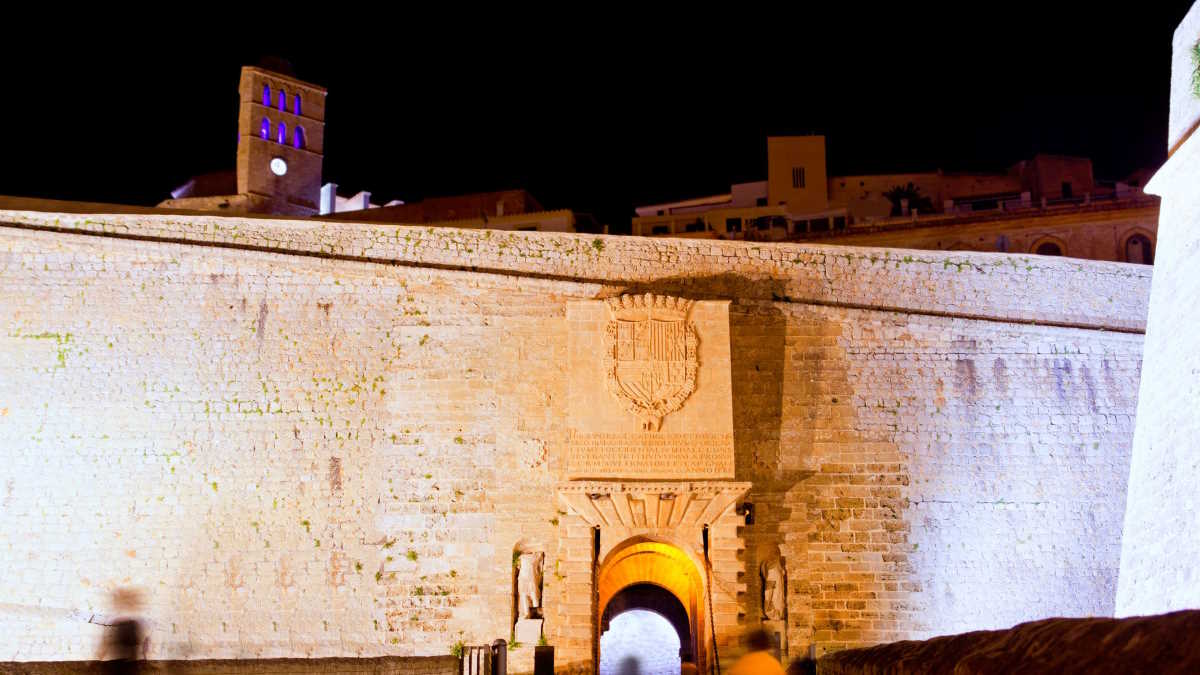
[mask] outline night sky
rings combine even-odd
[[[779,14],[738,5],[655,16],[578,16],[497,17],[382,18],[326,7],[328,26],[314,15],[316,33],[303,40],[277,29],[237,32],[234,20],[190,33],[151,31],[97,41],[69,32],[8,42],[0,48],[4,72],[4,160],[0,165],[0,194],[152,205],[193,174],[234,168],[238,69],[273,55],[290,61],[298,77],[328,87],[324,176],[347,195],[366,188],[375,202],[525,187],[546,206],[592,213],[618,231],[627,230],[633,206],[726,191],[731,182],[765,179],[765,136],[816,133],[826,134],[830,174],[931,170],[1001,169],[1036,152],[1091,156],[1098,179],[1120,179],[1137,168],[1158,166],[1165,157],[1171,34],[1191,1],[1143,1],[1111,12],[1100,3],[1046,2],[1038,3],[979,3],[983,9],[843,2],[849,9],[819,13],[806,8]]]

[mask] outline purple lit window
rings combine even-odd
[[[298,125],[294,130],[293,137],[293,147],[302,149],[306,147],[306,141],[304,129]]]
[[[263,105],[266,107],[270,107],[271,102],[270,93],[270,89],[269,85],[264,84],[263,91]]]
[[[299,94],[295,94],[293,100],[293,113],[298,116],[301,115],[301,99]]]
[[[278,129],[277,142],[282,144],[286,142],[286,126],[284,122],[279,122]]]
[[[270,136],[270,122],[268,118],[264,117],[261,123],[260,136],[265,140],[269,140]]]
[[[278,110],[286,112],[286,95],[284,91],[280,89],[278,99]]]

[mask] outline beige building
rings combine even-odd
[[[969,250],[1034,253],[1149,264],[1153,261],[1158,199],[1142,192],[1140,178],[1109,184],[1097,183],[1087,158],[1040,155],[995,174],[934,172],[826,177],[824,137],[772,137],[768,139],[768,180],[734,185],[728,194],[637,207],[632,229],[633,235],[784,241],[811,241],[940,250]]]
[[[399,203],[382,206],[367,206],[351,210],[341,210],[320,216],[330,220],[381,223],[423,224],[462,228],[520,231],[575,232],[595,233],[603,230],[590,216],[567,209],[547,210],[526,190],[501,191],[429,198],[413,203]]]

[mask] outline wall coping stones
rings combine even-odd
[[[933,251],[826,245],[507,231],[292,219],[149,213],[64,213],[62,202],[48,204],[60,210],[37,211],[37,201],[0,198],[0,227],[248,250],[384,264],[622,286],[616,292],[653,290],[691,297],[785,302],[1140,333],[1144,333],[1152,269],[1148,266],[1021,254]]]

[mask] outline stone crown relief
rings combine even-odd
[[[611,318],[605,330],[604,366],[607,389],[627,411],[640,418],[645,431],[658,431],[665,416],[680,409],[695,389],[699,363],[697,355],[699,340],[695,326],[687,318],[695,301],[647,293],[643,295],[625,295],[606,300]]]

